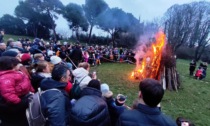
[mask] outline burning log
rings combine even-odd
[[[144,56],[140,63],[140,60],[138,58],[135,60],[139,61],[136,65],[136,69],[132,72],[131,77],[137,79],[141,80],[140,81],[146,78],[152,78],[160,81],[165,89],[173,90],[177,91],[179,87],[180,83],[178,74],[176,70],[176,61],[170,49],[172,49],[166,44],[165,39],[165,35],[163,32],[159,32],[156,36],[156,40],[147,50],[147,51]]]

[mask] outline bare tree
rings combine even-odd
[[[199,60],[205,49],[208,45],[209,41],[210,34],[209,36],[210,30],[210,2],[207,2],[204,1],[200,2],[193,2],[189,4],[178,5],[174,5],[168,9],[163,18],[164,26],[164,30],[166,34],[168,41],[168,42],[171,46],[173,51],[176,52],[176,51],[180,46],[185,45],[191,48],[195,48],[195,56],[194,56],[196,60]]]
[[[183,4],[185,5],[174,5],[168,9],[166,13],[164,18],[165,18],[164,22],[165,28],[164,30],[166,34],[168,41],[168,42],[171,46],[172,47],[174,52],[176,52],[176,50],[186,42],[189,36],[190,32],[192,28],[192,16],[193,14],[191,8],[188,4]]]

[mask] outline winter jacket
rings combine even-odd
[[[148,106],[140,104],[139,103],[137,109],[131,110],[126,110],[121,114],[119,118],[116,126],[176,126],[175,120],[174,122],[171,118],[170,118],[166,116],[162,113],[158,107],[152,108]]]
[[[40,84],[42,80],[48,77],[51,77],[51,74],[45,73],[40,73],[42,72],[38,73],[33,73],[32,76],[31,81],[32,85],[36,92],[37,92],[39,87],[40,87]]]
[[[87,87],[83,89],[81,95],[82,97],[76,101],[76,102],[73,106],[70,111],[70,122],[71,126],[110,126],[111,124],[107,105],[101,95],[102,95],[100,91],[96,89],[89,87]]]
[[[90,73],[88,71],[83,68],[78,68],[76,69],[72,72],[75,78],[75,80],[76,80],[81,83],[79,84],[81,89],[85,88],[85,86],[86,88],[88,84],[91,80],[91,78],[88,74]]]
[[[113,126],[115,125],[119,117],[126,109],[126,107],[124,106],[117,106],[113,97],[109,97],[111,98],[106,98],[106,100],[108,107],[110,116],[111,122]]]
[[[70,107],[70,103],[69,102],[70,100],[68,95],[64,89],[67,84],[68,83],[62,83],[54,80],[50,78],[47,78],[42,81],[40,86],[41,88],[41,90],[45,91],[49,89],[59,89],[57,90],[50,90],[46,92],[41,95],[41,101],[42,111],[44,115],[44,116],[48,118],[47,125],[54,126],[66,126],[68,123],[69,116],[68,112]]]
[[[5,100],[7,102],[15,104],[20,103],[22,97],[30,92],[34,92],[34,90],[32,86],[31,85],[29,78],[26,74],[19,71],[9,70],[5,71],[0,71],[0,94]]]

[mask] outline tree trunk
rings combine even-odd
[[[90,43],[91,39],[92,32],[93,26],[94,25],[91,25],[89,34],[88,43]]]
[[[57,41],[57,39],[55,27],[54,20],[53,22],[52,26],[53,25],[52,29],[53,31],[54,41]]]
[[[169,68],[165,69],[167,70],[167,81],[168,85],[167,87],[171,92],[173,90],[171,82],[171,69]]]
[[[79,29],[77,29],[79,28],[75,29],[76,38],[79,42]]]

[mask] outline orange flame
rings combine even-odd
[[[155,36],[156,40],[151,46],[145,54],[143,58],[142,62],[136,65],[136,69],[132,72],[131,77],[136,78],[142,80],[146,78],[152,78],[157,79],[158,70],[160,69],[162,54],[163,48],[164,50],[165,40],[165,34],[161,31]]]

